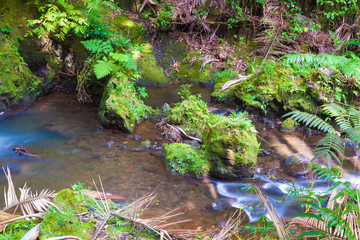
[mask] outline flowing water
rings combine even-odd
[[[40,98],[31,104],[0,114],[0,164],[11,168],[15,186],[21,187],[27,181],[34,191],[46,188],[59,190],[78,182],[84,182],[87,186],[91,186],[92,180],[101,177],[106,192],[123,195],[128,203],[134,198],[152,192],[157,194],[156,201],[151,208],[154,214],[161,214],[178,206],[185,213],[184,218],[189,218],[194,220],[182,226],[189,228],[200,227],[208,229],[215,228],[225,221],[234,208],[244,208],[251,222],[256,221],[264,209],[252,204],[258,198],[253,194],[245,194],[240,191],[242,183],[255,184],[261,188],[282,215],[290,218],[298,209],[291,205],[291,201],[282,197],[292,182],[299,186],[307,186],[308,180],[304,178],[295,179],[288,176],[281,169],[280,162],[283,157],[292,153],[301,152],[311,157],[311,148],[317,137],[307,137],[299,132],[295,133],[283,133],[278,130],[279,123],[272,124],[256,122],[256,126],[261,135],[262,147],[268,154],[261,154],[257,164],[257,174],[255,178],[236,182],[227,182],[212,180],[203,180],[172,175],[164,167],[159,151],[161,144],[167,141],[155,127],[155,122],[148,120],[137,126],[133,134],[125,134],[115,129],[103,129],[96,115],[97,106],[77,104],[73,93],[53,93]],[[159,108],[166,102],[170,103],[181,99],[177,95],[180,86],[171,85],[166,88],[152,88],[147,103]],[[150,139],[153,148],[148,151],[134,151],[141,141]],[[21,156],[11,149],[16,146],[25,147],[28,152],[38,156],[34,157]],[[201,93],[205,101],[210,102],[210,91],[196,87],[192,91]],[[329,185],[318,183],[317,191],[325,191]],[[0,185],[6,185],[5,175],[0,174]],[[356,176],[358,170],[353,170],[349,176]],[[135,135],[141,136],[141,140],[134,140]],[[214,106],[220,108],[224,106]]]

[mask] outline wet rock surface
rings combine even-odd
[[[284,160],[283,167],[285,172],[290,175],[295,176],[303,176],[308,174],[310,170],[310,162],[311,160],[301,153],[297,153],[288,157]]]

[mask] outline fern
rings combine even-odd
[[[84,41],[81,42],[88,51],[92,54],[96,54],[98,55],[102,53],[107,54],[113,52],[114,49],[110,43],[99,39],[93,39]]]
[[[338,163],[342,163],[337,155],[337,153],[342,154],[344,149],[344,143],[343,139],[338,136],[334,134],[328,133],[325,137],[320,140],[319,141],[314,152],[314,156],[315,155],[314,159],[320,158],[323,156],[325,156],[327,163],[328,168],[330,169],[332,165],[332,159],[335,159]]]
[[[332,125],[319,117],[308,113],[297,111],[293,111],[283,116],[286,117],[290,117],[294,120],[303,123],[309,127],[318,129],[327,133],[325,137],[319,141],[315,150],[315,158],[326,157],[328,167],[331,168],[331,163],[333,158],[340,163],[339,155],[343,155],[344,149],[344,138],[348,139],[358,145],[360,144],[360,112],[354,108],[350,107],[346,108],[334,103],[322,105],[322,109],[324,113],[334,120],[339,129],[337,132]],[[341,133],[344,137],[340,138]]]
[[[311,128],[315,128],[321,131],[328,133],[334,134],[337,132],[336,131],[333,126],[325,121],[319,117],[315,115],[299,111],[293,111],[289,113],[284,115],[283,117],[290,117],[295,121],[304,123],[306,125]]]
[[[282,58],[287,64],[318,64],[318,65],[332,68],[336,68],[342,72],[347,78],[353,78],[360,85],[360,58],[355,55],[356,54],[347,53],[342,56],[327,54],[313,55],[315,54],[294,54],[288,55]]]
[[[94,65],[94,72],[97,78],[99,79],[105,77],[109,75],[115,70],[117,66],[115,62],[104,57],[103,60],[98,60]]]

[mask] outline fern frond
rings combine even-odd
[[[117,66],[114,61],[103,58],[103,60],[98,60],[94,65],[94,72],[97,78],[99,79],[105,77],[109,75],[115,70]]]
[[[350,108],[349,107],[348,112],[350,116],[351,121],[355,129],[356,128],[360,128],[360,111],[354,108]]]
[[[356,127],[358,128],[352,128],[344,130],[344,131],[347,135],[351,142],[352,141],[355,145],[359,145],[360,143],[360,127]]]
[[[335,103],[329,103],[331,104],[326,104],[322,107],[325,113],[335,119],[335,121],[341,129],[341,130],[345,130],[351,128],[352,128],[352,126],[350,120],[350,116],[347,111],[346,109]]]
[[[129,54],[115,53],[110,53],[110,56],[115,60],[121,63],[122,66],[125,67],[126,70],[136,70],[137,68],[137,63],[134,58],[130,55]]]
[[[332,159],[334,159],[338,162],[340,163],[340,160],[337,154],[341,155],[343,154],[344,146],[343,147],[344,142],[342,138],[334,134],[328,133],[325,137],[320,140],[319,141],[314,152],[315,157],[313,158],[316,159],[325,156],[327,163],[328,168],[331,169],[332,163]]]
[[[81,42],[88,51],[92,54],[98,54],[102,53],[106,54],[114,51],[110,43],[99,39],[92,39],[90,40],[83,41]]]
[[[286,114],[282,117],[291,117],[294,121],[301,122],[303,123],[311,128],[315,128],[323,132],[335,134],[337,132],[336,131],[333,126],[317,116],[312,114],[299,111],[293,111],[291,112]]]

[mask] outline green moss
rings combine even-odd
[[[189,85],[183,85],[182,98],[184,99],[181,103],[176,103],[174,107],[170,111],[170,116],[168,119],[169,122],[182,125],[183,129],[188,133],[197,135],[201,135],[202,131],[204,128],[206,123],[210,117],[210,111],[208,110],[207,103],[201,100],[199,95],[190,95],[189,90],[188,89]]]
[[[183,61],[183,59],[187,57],[190,52],[190,48],[185,42],[175,41],[162,34],[160,34],[159,38],[161,42],[161,54],[156,55],[156,56],[164,67],[165,69],[169,69],[174,62],[179,62]]]
[[[139,146],[139,148],[147,148],[151,147],[151,143],[150,140],[147,139],[147,140],[141,142]]]
[[[79,220],[73,212],[61,212],[55,209],[50,209],[52,210],[47,211],[46,215],[42,222],[41,221],[39,239],[45,239],[53,237],[64,236],[75,236],[81,239],[91,239],[91,234],[89,233],[94,231],[94,227],[88,223],[84,223]]]
[[[281,125],[282,130],[288,131],[292,131],[291,132],[295,130],[297,125],[299,125],[291,118],[287,118]]]
[[[0,236],[0,240],[16,240],[20,239],[32,228],[36,225],[40,223],[42,221],[39,219],[32,219],[28,220],[24,219],[22,219],[14,222],[7,226],[3,233]]]
[[[225,102],[233,101],[234,99],[234,94],[235,88],[231,88],[224,91],[220,91],[224,84],[229,81],[235,78],[238,74],[238,72],[233,69],[229,68],[222,71],[216,72],[214,74],[214,85],[213,92],[211,96],[216,98],[220,101]]]
[[[220,115],[212,115],[207,123],[202,136],[203,143],[206,147],[207,152],[212,155],[214,161],[214,165],[212,172],[219,177],[248,177],[252,175],[251,169],[257,161],[257,155],[259,148],[259,144],[256,138],[256,131],[250,120],[247,119],[242,115],[233,114],[227,117]]]
[[[206,83],[211,81],[211,69],[209,64],[203,65],[203,60],[197,60],[201,55],[202,54],[198,51],[194,51],[194,52],[189,53],[187,57],[180,63],[180,67],[177,68],[177,70],[173,69],[170,72],[170,74],[173,78],[183,82],[196,83]]]
[[[54,203],[64,211],[71,211],[77,213],[81,213],[89,211],[86,207],[82,206],[80,201],[79,200],[80,198],[77,193],[69,189],[63,189],[55,196]]]
[[[173,143],[171,144],[165,144],[164,146],[165,150],[164,154],[165,164],[169,170],[183,175],[202,176],[207,175],[210,169],[210,164],[207,158],[205,153],[201,151],[190,145],[181,143]]]
[[[140,82],[146,85],[162,86],[167,85],[169,84],[169,80],[164,73],[162,68],[159,65],[153,54],[144,54],[138,61],[139,71],[140,69],[141,75]]]
[[[109,127],[114,126],[122,129],[128,132],[132,132],[136,124],[145,118],[146,118],[148,113],[150,112],[151,108],[145,105],[142,100],[138,96],[134,86],[132,82],[125,77],[120,78],[116,77],[112,77],[109,81],[104,91],[102,99],[99,108],[98,117],[99,115],[100,120],[104,126]]]

